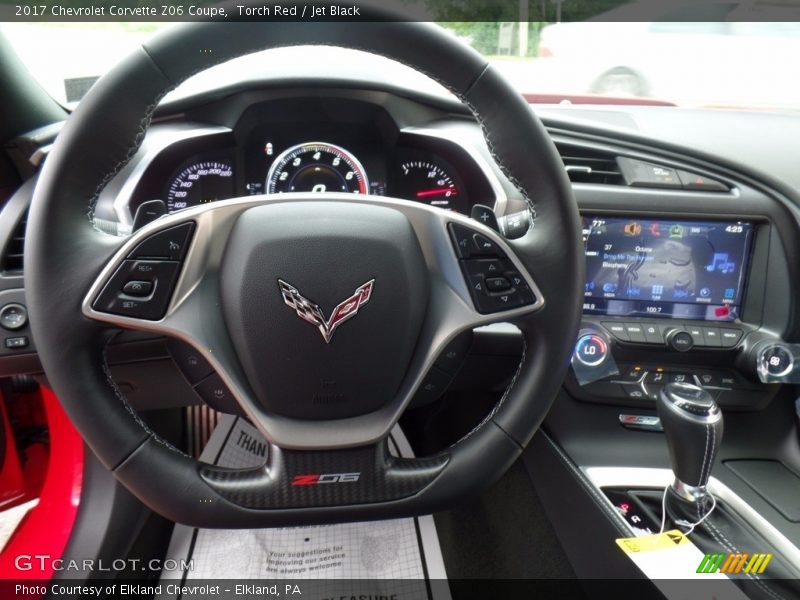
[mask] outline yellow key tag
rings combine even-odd
[[[615,541],[622,550],[655,585],[668,600],[684,600],[690,597],[694,600],[708,600],[723,598],[727,600],[747,600],[747,596],[724,574],[716,572],[706,572],[698,573],[699,567],[706,556],[679,530],[672,530],[662,533],[630,538],[620,538]]]

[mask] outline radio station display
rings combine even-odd
[[[586,265],[584,313],[593,314],[729,321],[735,320],[739,315],[754,229],[752,224],[743,222],[683,221],[598,217],[583,217]]]

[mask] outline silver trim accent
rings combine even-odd
[[[495,197],[493,208],[495,214],[498,218],[505,215],[508,202],[508,197],[496,173],[491,167],[486,159],[478,153],[470,140],[463,139],[463,134],[458,134],[452,131],[445,132],[429,127],[408,126],[400,129],[401,133],[434,138],[457,146],[464,151],[477,166],[489,184]],[[480,139],[485,143],[484,138]]]
[[[692,384],[672,382],[664,386],[660,391],[660,395],[667,400],[662,403],[670,410],[682,418],[686,418],[692,421],[703,424],[710,425],[720,422],[723,418],[722,412],[717,404],[709,394],[711,401],[710,405],[695,403],[690,399],[679,397],[677,400],[665,392],[671,386],[690,386],[703,388]],[[688,404],[694,404],[708,409],[708,414],[704,415],[695,414],[678,406],[677,401],[684,402]]]
[[[711,476],[707,488],[711,493],[740,515],[766,539],[770,540],[783,559],[787,560],[796,568],[800,568],[800,550],[773,525],[762,516],[757,511],[723,483]],[[640,488],[644,487],[663,488],[671,484],[674,475],[670,469],[627,467],[596,467],[580,467],[591,483],[601,490],[605,487],[623,487]]]
[[[323,201],[319,194],[286,193],[238,198],[186,209],[153,222],[133,234],[103,269],[82,302],[82,313],[88,318],[126,328],[141,330],[180,338],[202,353],[219,374],[247,414],[270,443],[288,449],[320,449],[343,448],[373,443],[385,437],[399,418],[428,371],[446,345],[462,331],[527,315],[540,309],[546,303],[540,290],[507,241],[495,231],[463,215],[411,201],[371,196],[366,201],[400,211],[406,216],[414,229],[429,270],[432,298],[417,346],[424,350],[414,357],[397,398],[377,411],[357,417],[328,421],[295,420],[266,414],[250,390],[226,329],[218,298],[218,273],[230,232],[239,216],[247,209],[262,205],[292,202],[363,203],[366,198],[350,194],[326,194]],[[195,233],[165,317],[158,321],[143,320],[95,311],[92,304],[108,280],[137,244],[157,232],[190,221],[195,221]],[[450,222],[462,224],[489,238],[502,250],[524,278],[536,297],[534,304],[487,315],[480,314],[475,308],[447,227]]]
[[[685,483],[676,477],[670,486],[678,496],[690,502],[696,502],[704,498],[708,495],[708,485],[698,486],[693,486]]]
[[[176,144],[192,139],[218,135],[233,132],[230,128],[222,126],[213,126],[183,123],[172,124],[168,127],[153,127],[149,129],[142,146],[132,159],[112,180],[101,192],[98,202],[111,202],[118,222],[118,235],[127,235],[131,232],[133,223],[130,204],[133,193],[145,173],[158,156]]]
[[[760,374],[767,378],[780,378],[785,377],[793,371],[795,366],[794,355],[791,349],[784,344],[778,343],[771,343],[765,347],[759,352],[758,363],[758,369]],[[779,373],[772,373],[768,370],[770,366],[766,364],[765,355],[768,351],[777,347],[783,349],[791,358],[788,367]]]
[[[366,192],[361,196],[366,196],[370,195],[370,184],[368,175],[362,164],[354,154],[348,150],[340,146],[328,142],[316,141],[304,142],[293,145],[279,154],[272,162],[267,174],[264,185],[264,192],[268,194],[275,193],[269,191],[269,186],[273,176],[278,167],[291,153],[308,146],[321,146],[330,148],[338,151],[349,161],[353,163],[363,179]]]

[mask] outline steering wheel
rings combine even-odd
[[[97,82],[64,126],[41,173],[30,210],[25,253],[27,299],[40,358],[49,381],[81,435],[103,464],[146,505],[173,521],[200,527],[264,527],[401,517],[446,509],[496,480],[522,452],[549,409],[567,369],[579,323],[583,276],[582,240],[578,212],[561,161],[544,127],[519,95],[477,53],[433,25],[401,22],[321,23],[191,23],[156,36]],[[190,76],[213,65],[263,49],[296,45],[330,45],[362,50],[394,59],[430,76],[454,93],[478,119],[496,164],[528,201],[534,226],[520,239],[508,240],[475,220],[421,204],[388,198],[296,193],[242,198],[192,208],[158,219],[124,239],[93,227],[93,209],[99,193],[137,152],[160,98]],[[270,442],[267,464],[253,469],[228,469],[194,460],[148,429],[113,381],[103,355],[106,343],[121,328],[155,332],[183,339],[204,355],[234,394],[238,407]],[[499,321],[515,323],[522,333],[525,351],[517,372],[491,414],[463,439],[436,455],[412,459],[395,458],[388,452],[387,436],[441,351],[461,332]],[[512,285],[503,292],[485,290],[486,280],[498,272]]]

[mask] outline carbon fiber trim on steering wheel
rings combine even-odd
[[[239,506],[254,509],[273,509],[362,504],[395,500],[414,495],[429,485],[442,471],[450,459],[445,455],[416,459],[404,459],[391,456],[385,440],[377,445],[348,449],[317,452],[282,450],[274,446],[270,447],[270,459],[267,465],[255,469],[239,470],[221,469],[204,463],[200,465],[199,472],[204,481],[222,497]]]

